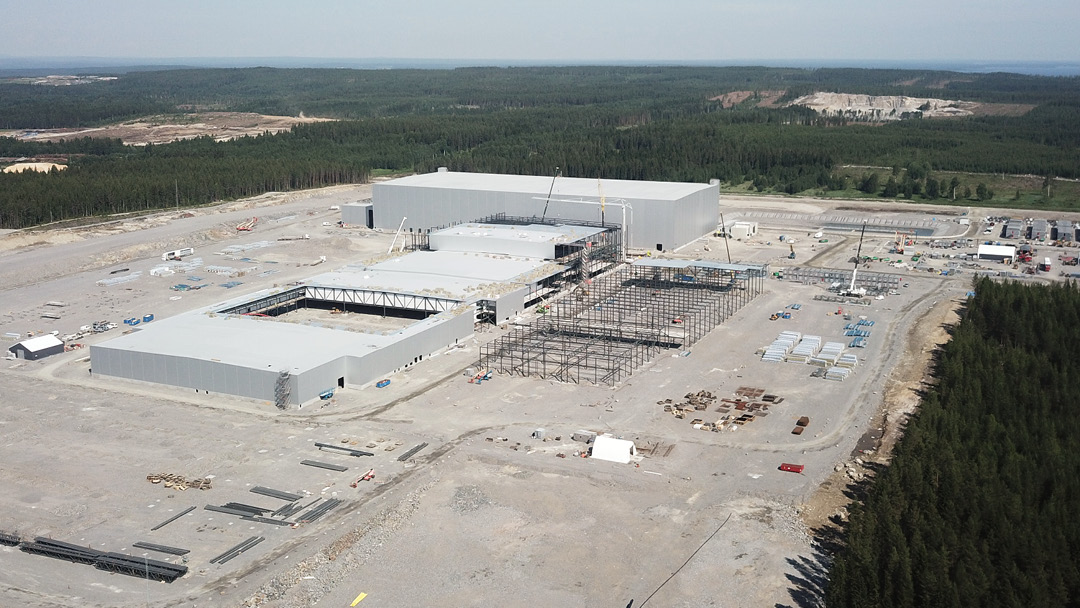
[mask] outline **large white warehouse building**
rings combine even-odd
[[[437,172],[410,176],[373,185],[374,227],[386,230],[423,230],[479,220],[500,214],[524,218],[541,218],[567,222],[582,221],[623,225],[627,248],[668,250],[675,249],[715,230],[719,219],[719,184],[617,180],[468,173],[441,170]],[[605,201],[603,219],[601,212],[601,199]]]

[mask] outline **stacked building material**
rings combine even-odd
[[[311,509],[297,517],[297,523],[310,523],[315,521],[345,501],[337,499],[328,499],[320,505]]]
[[[805,335],[799,343],[787,356],[787,362],[805,363],[818,352],[821,347],[822,338],[819,336]]]
[[[826,371],[824,376],[826,380],[843,381],[851,374],[851,369],[839,367],[829,367]]]
[[[304,460],[299,464],[341,472],[347,471],[349,467],[334,464],[310,460]]]
[[[780,362],[784,361],[788,354],[795,346],[802,336],[799,332],[789,331],[785,331],[780,333],[776,340],[764,349],[762,360],[768,362]]]
[[[263,541],[264,537],[255,536],[251,537],[210,560],[210,563],[214,563],[223,564],[232,559]]]
[[[845,348],[844,343],[834,342],[827,342],[821,349],[816,356],[810,359],[809,363],[822,367],[831,367],[836,365]]]
[[[42,555],[84,564],[93,565],[98,569],[170,583],[186,574],[188,570],[186,566],[179,566],[166,562],[116,553],[104,552],[42,537],[38,537],[31,541],[23,542],[19,548],[25,552]]]
[[[858,359],[856,355],[847,353],[841,355],[839,359],[837,360],[836,367],[846,368],[850,369],[856,367],[858,364]]]

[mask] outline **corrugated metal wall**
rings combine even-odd
[[[537,242],[524,239],[515,241],[510,239],[491,239],[477,238],[473,233],[482,231],[475,229],[467,229],[462,227],[463,234],[431,234],[429,238],[429,247],[433,250],[442,250],[487,253],[497,253],[514,256],[548,259],[555,259],[555,246],[553,242]]]
[[[498,213],[514,216],[540,216],[544,211],[544,201],[530,193],[441,188],[384,183],[373,185],[374,217],[375,227],[387,230],[396,230],[405,216],[405,229],[422,230],[475,220]],[[631,226],[629,238],[631,248],[654,248],[661,243],[666,250],[682,246],[715,229],[719,220],[718,185],[713,184],[675,201],[627,198],[627,221]],[[548,205],[547,218],[600,221],[600,208],[596,205],[553,201]],[[606,205],[605,222],[621,225],[624,211],[617,203]]]
[[[185,357],[148,353],[111,348],[107,344],[91,346],[91,368],[94,374],[104,375],[240,396],[260,400],[273,401],[277,370],[268,371]]]
[[[273,402],[279,370],[260,370],[213,361],[111,348],[106,345],[91,346],[91,368],[94,374],[130,379]],[[443,322],[426,328],[382,349],[360,356],[343,356],[291,377],[290,404],[305,403],[317,398],[322,391],[337,387],[338,378],[345,377],[347,385],[358,386],[372,382],[405,367],[421,355],[425,357],[473,334],[474,317],[467,309]]]

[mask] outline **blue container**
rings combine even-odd
[[[376,383],[376,387],[379,388],[383,388],[389,385],[390,384],[390,380],[389,379],[385,379]]]
[[[154,315],[152,314],[143,315],[142,322],[150,322],[154,320]]]

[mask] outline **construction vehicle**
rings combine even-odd
[[[236,231],[251,231],[255,226],[258,222],[258,217],[252,217],[252,218],[243,222],[236,226]]]
[[[479,385],[486,380],[490,380],[492,376],[492,370],[488,370],[485,372],[481,372],[472,377],[468,382]]]
[[[351,488],[357,488],[359,483],[363,481],[372,481],[375,475],[374,469],[369,469],[364,475],[353,482],[350,485]]]
[[[788,256],[788,259],[794,259],[796,258],[796,254],[794,251],[793,246],[789,242],[789,246],[790,252]]]

